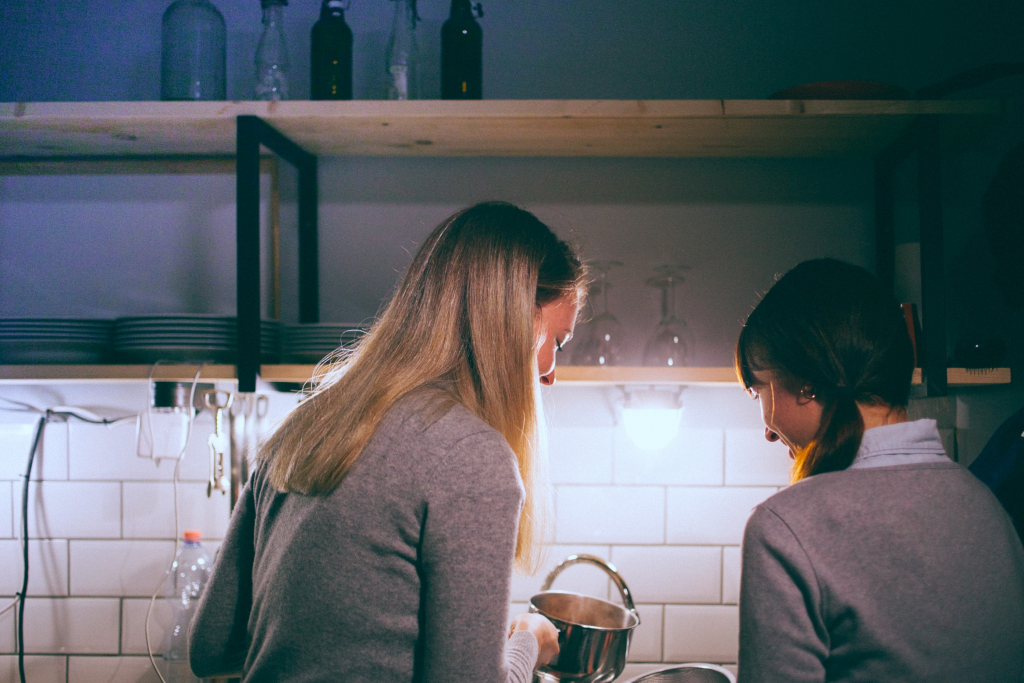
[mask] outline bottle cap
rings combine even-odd
[[[184,533],[184,541],[188,543],[196,543],[201,541],[202,535],[201,531],[197,530],[185,530]]]

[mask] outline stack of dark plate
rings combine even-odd
[[[349,323],[317,323],[307,324],[285,325],[283,333],[283,354],[286,362],[305,364],[316,364],[338,348],[351,346],[366,330],[358,325]]]
[[[0,364],[92,364],[107,361],[111,350],[111,334],[114,321],[94,319],[7,318],[0,320]]]
[[[113,342],[115,359],[125,363],[152,363],[157,361],[235,363],[237,358],[237,323],[235,317],[210,315],[190,314],[122,317],[115,320]],[[261,321],[261,363],[277,363],[280,358],[280,324],[275,321]]]

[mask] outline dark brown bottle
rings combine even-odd
[[[452,0],[450,15],[442,27],[441,50],[441,99],[482,99],[482,29],[473,16],[474,9],[469,0]],[[479,17],[483,17],[482,6],[478,3],[475,8]]]
[[[352,84],[352,49],[353,39],[351,30],[344,18],[344,0],[323,0],[319,19],[312,28],[311,41],[311,100],[349,100],[353,99]]]

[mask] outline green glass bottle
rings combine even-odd
[[[313,26],[311,36],[311,100],[349,100],[353,99],[352,78],[352,56],[353,34],[344,17],[344,0],[323,0],[321,7],[319,20]]]
[[[452,0],[450,15],[442,27],[441,50],[441,99],[482,99],[482,29],[474,17],[474,9],[469,0]],[[475,7],[478,16],[482,17],[482,7],[479,3]]]

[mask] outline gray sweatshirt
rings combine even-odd
[[[403,399],[386,416],[348,475],[334,492],[322,497],[279,493],[270,486],[260,468],[241,495],[190,632],[190,663],[199,677],[242,670],[245,681],[329,681],[389,683],[524,683],[530,680],[538,651],[536,638],[526,631],[506,639],[511,575],[523,489],[514,454],[501,436],[463,407],[455,406],[434,423],[427,422],[423,395]]]
[[[881,682],[1020,682],[1024,677],[1024,551],[1005,512],[990,491],[969,472],[946,458],[932,419],[868,429],[854,465],[844,471],[815,475],[773,496],[756,508],[745,531],[740,602],[739,683],[848,681]]]

